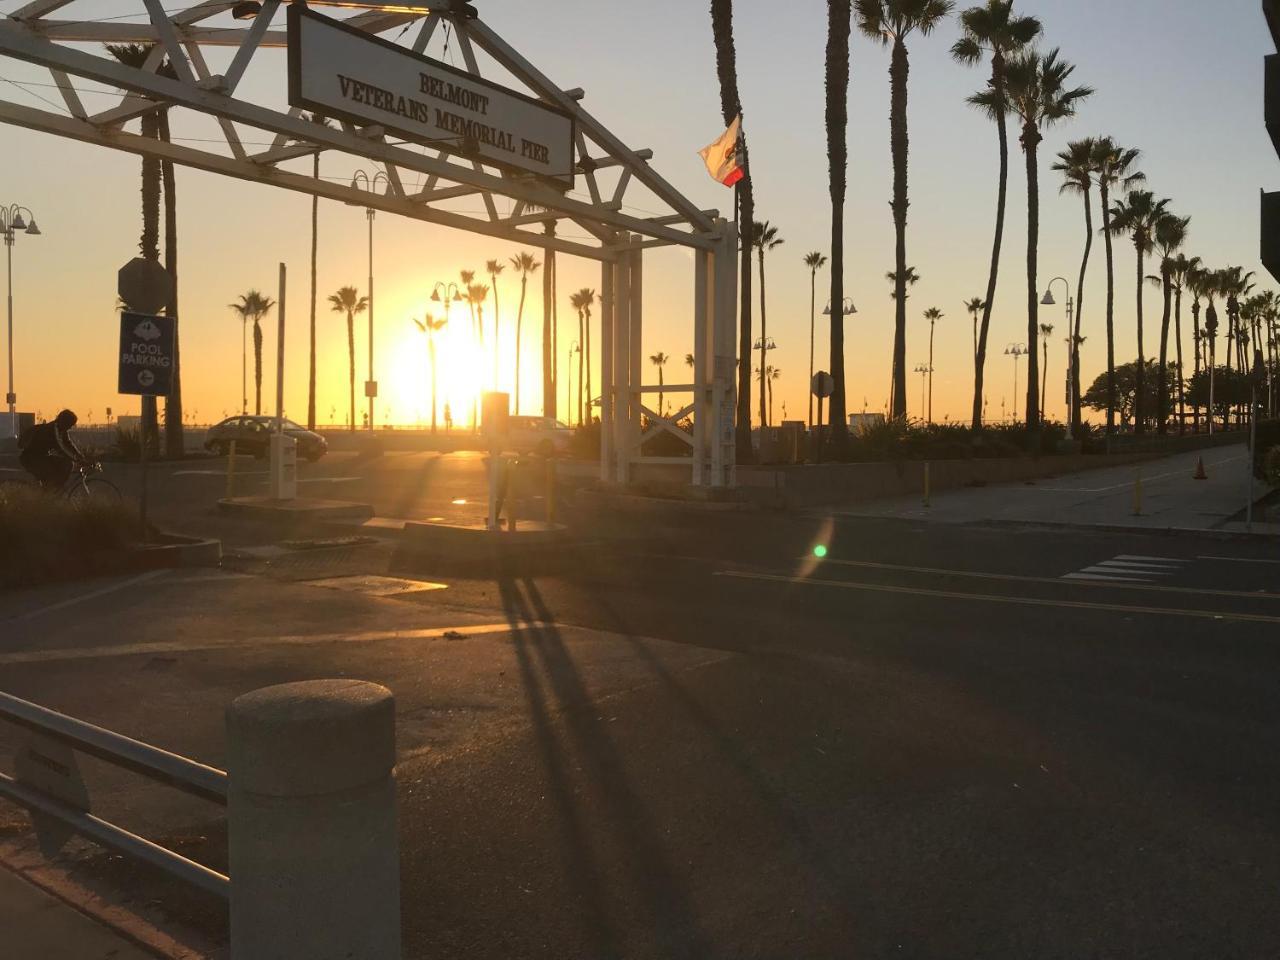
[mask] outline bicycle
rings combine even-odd
[[[59,490],[49,492],[33,479],[17,478],[0,480],[0,496],[10,489],[37,490],[74,502],[92,501],[98,503],[117,504],[123,502],[123,495],[115,484],[101,476],[102,464],[96,461],[81,461],[74,466],[67,480]]]

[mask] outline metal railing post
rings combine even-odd
[[[238,960],[275,960],[281,958],[400,960],[400,883],[395,787],[394,698],[389,690],[376,684],[350,680],[320,680],[272,686],[240,696],[228,707],[226,719],[230,785],[228,809],[229,861],[231,876],[231,956]]]

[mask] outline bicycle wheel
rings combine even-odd
[[[100,477],[91,477],[81,483],[72,486],[67,497],[74,502],[83,502],[87,500],[95,503],[118,504],[123,501],[123,496],[120,490],[110,481]]]

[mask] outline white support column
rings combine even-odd
[[[630,285],[630,273],[631,259],[629,251],[622,251],[614,265],[613,353],[613,375],[612,380],[613,402],[613,438],[616,461],[613,480],[621,484],[629,482],[631,457],[630,444],[630,308],[631,304]]]
[[[710,251],[694,250],[695,262],[693,380],[694,384],[693,455],[692,485],[701,486],[710,483],[707,468],[707,427],[710,402],[707,390],[707,353],[708,318],[709,310],[714,310],[713,285],[708,282],[709,269],[714,256]]]
[[[615,307],[614,285],[617,268],[616,262],[606,261],[601,264],[600,317],[601,341],[600,347],[601,399],[601,440],[600,457],[602,482],[609,482],[613,479],[615,468],[613,459],[616,442],[615,403],[614,393]]]
[[[644,395],[640,392],[643,380],[643,338],[642,249],[639,245],[643,238],[632,234],[630,238],[629,265],[629,337],[628,422],[627,445],[629,463],[634,463],[641,455],[639,441],[642,431],[641,407]],[[632,479],[628,470],[628,482]]]

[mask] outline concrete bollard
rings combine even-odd
[[[351,680],[321,680],[271,686],[240,696],[226,709],[229,791],[228,805],[231,953],[232,960],[400,960],[399,850],[395,790],[394,697],[381,685]]]

